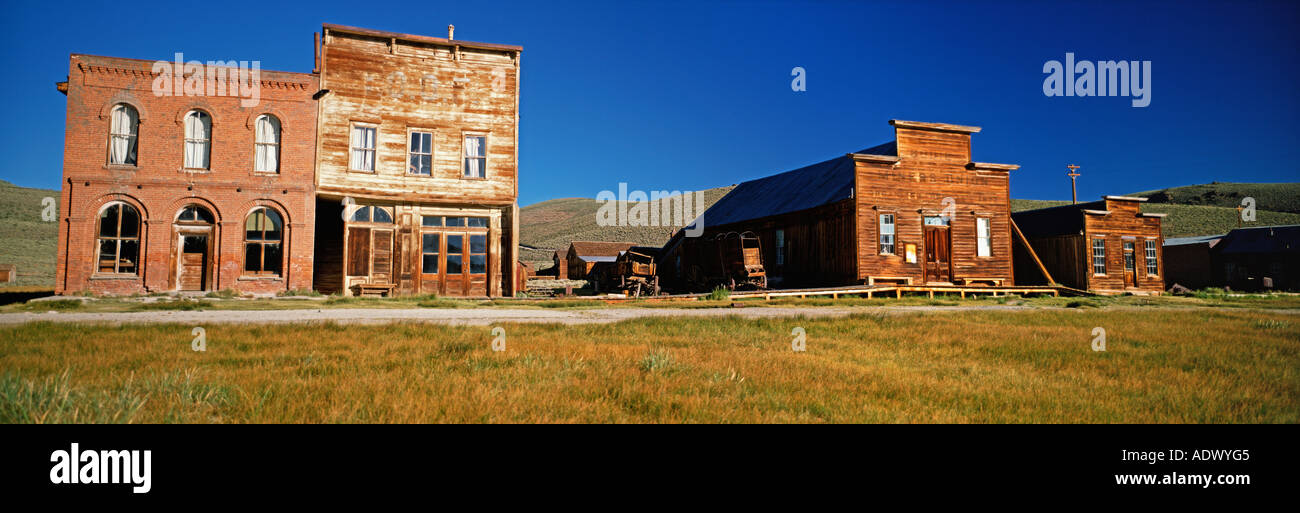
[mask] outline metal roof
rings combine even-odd
[[[705,226],[717,226],[805,210],[837,202],[852,197],[854,180],[855,163],[851,156],[845,155],[805,167],[741,183],[707,210],[703,217]],[[856,152],[862,154],[897,156],[896,141],[892,141]]]
[[[1243,228],[1238,228],[1231,231],[1220,241],[1216,248],[1219,253],[1233,254],[1252,253],[1293,253],[1300,252],[1300,225],[1286,225]]]
[[[1196,236],[1188,237],[1168,238],[1164,239],[1164,246],[1172,246],[1187,245],[1203,243],[1210,243],[1225,236],[1224,234],[1219,234],[1215,235]]]

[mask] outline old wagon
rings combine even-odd
[[[680,253],[682,260],[682,274],[679,286],[698,291],[706,291],[721,287],[731,290],[751,288],[762,289],[768,286],[762,258],[761,242],[753,232],[726,232],[713,235],[684,239]]]
[[[661,292],[655,259],[658,252],[657,248],[653,248],[637,246],[621,252],[611,265],[597,267],[592,276],[593,287],[596,292],[617,290],[626,292],[636,297],[646,294],[657,295]]]

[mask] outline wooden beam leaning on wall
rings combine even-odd
[[[1028,240],[1023,234],[1013,219],[1010,219],[1014,231],[1024,245],[1027,250],[1034,260],[1040,270],[1046,278],[1049,285],[1055,286],[1058,285],[1052,277],[1032,247]]]

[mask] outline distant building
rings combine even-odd
[[[1164,239],[1165,281],[1167,287],[1178,285],[1191,289],[1198,289],[1222,286],[1222,280],[1215,277],[1214,266],[1214,249],[1224,236],[1224,234],[1193,237],[1170,238]]]
[[[573,241],[566,255],[567,279],[579,280],[587,279],[589,273],[593,271],[597,266],[609,266],[615,262],[620,253],[634,247],[636,243],[628,242]]]
[[[1159,293],[1164,290],[1161,221],[1164,214],[1142,213],[1139,206],[1146,198],[1106,196],[1099,201],[1017,212],[1011,217],[1030,243],[1038,260],[1017,240],[1016,268],[1017,284],[1046,284],[1047,280],[1038,266],[1040,261],[1057,284],[1101,294],[1116,294],[1128,292]]]
[[[1300,225],[1236,228],[1224,236],[1212,249],[1215,263],[1213,270],[1226,287],[1241,291],[1286,290],[1291,291],[1300,290],[1300,272],[1296,269],[1300,262]]]

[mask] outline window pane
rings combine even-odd
[[[261,265],[262,245],[255,243],[246,243],[245,260],[245,271],[252,272],[257,272],[261,270]]]
[[[459,254],[449,254],[446,257],[446,272],[449,274],[459,274],[463,272],[462,267],[462,256]]]
[[[486,274],[486,255],[480,254],[475,254],[470,256],[470,274]]]
[[[117,229],[119,204],[114,204],[103,210],[100,215],[100,237],[117,237]]]
[[[438,274],[438,254],[425,254],[422,258],[422,274]]]
[[[361,206],[363,207],[358,207],[352,216],[350,221],[359,222],[371,222],[371,207],[365,206]]]
[[[440,241],[439,235],[434,233],[422,234],[422,252],[426,254],[434,254],[439,253]]]
[[[485,136],[467,136],[465,139],[465,145],[464,152],[467,157],[481,157],[485,156]]]
[[[463,240],[463,235],[447,235],[446,239],[447,251],[450,254],[459,254],[464,253]]]
[[[440,216],[422,216],[422,226],[431,227],[439,227],[443,226],[443,218]]]
[[[487,253],[486,244],[486,235],[472,235],[469,237],[470,241],[470,253]]]
[[[119,236],[124,237],[138,237],[139,233],[139,225],[140,221],[137,210],[132,206],[123,204],[121,207],[121,213],[122,217]]]
[[[392,223],[393,221],[392,216],[388,213],[386,209],[379,207],[372,207],[373,213],[373,221],[379,223]]]
[[[262,240],[262,232],[263,228],[266,224],[261,210],[257,210],[248,216],[246,223],[246,240],[254,241],[258,241]]]
[[[122,240],[120,243],[118,272],[123,273],[134,273],[136,268],[136,264],[138,256],[139,243],[135,240]]]
[[[446,226],[451,227],[461,227],[465,226],[466,222],[466,218],[462,217],[446,217]]]
[[[117,241],[113,240],[101,240],[100,244],[98,272],[115,272]]]
[[[471,217],[467,219],[467,226],[472,227],[488,227],[488,219],[481,217]]]
[[[263,244],[264,255],[263,264],[263,271],[267,273],[279,274],[281,270],[282,255],[282,246],[278,243],[273,244]]]

